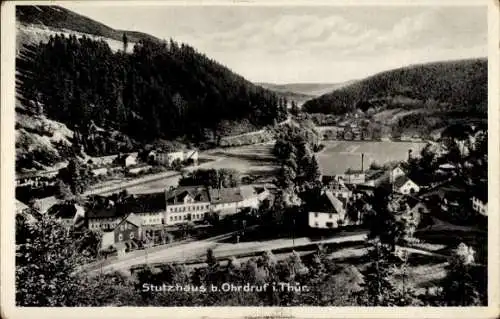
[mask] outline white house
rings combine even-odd
[[[398,178],[402,176],[405,176],[406,174],[405,170],[399,165],[398,165],[392,169],[390,173],[390,182],[393,183]]]
[[[188,161],[192,160],[194,164],[194,165],[198,165],[198,161],[199,155],[198,151],[195,149],[190,150],[184,151],[183,158],[184,161]]]
[[[129,171],[129,173],[136,174],[149,169],[153,167],[149,165],[143,165],[143,166],[131,168]]]
[[[90,209],[86,212],[86,217],[89,229],[99,231],[97,230],[107,231],[114,229],[120,222],[124,216],[124,212],[117,209],[115,205],[112,201],[106,201],[106,203]]]
[[[171,165],[175,160],[184,161],[184,153],[181,149],[181,151],[171,152],[158,152],[156,155],[156,159],[159,163]]]
[[[181,187],[165,192],[166,207],[164,220],[166,225],[170,225],[194,221],[201,221],[210,213],[217,213],[221,216],[234,214],[245,208],[258,208],[261,202],[270,196],[269,190],[265,187],[245,185],[245,186],[230,188],[208,188],[201,186],[197,186]]]
[[[312,228],[321,228],[325,229],[334,228],[338,228],[339,226],[339,221],[342,220],[340,215],[335,213],[321,212],[309,212],[309,226]]]
[[[353,185],[361,184],[365,183],[366,179],[366,176],[364,172],[360,170],[352,170],[354,171],[347,172],[344,174],[337,174],[334,179],[338,182],[342,182],[346,184],[355,184]]]
[[[331,191],[327,190],[323,192],[323,193],[319,202],[314,206],[316,206],[314,210],[309,212],[308,219],[308,223],[311,228],[320,228],[324,229],[337,228],[345,223],[346,221],[345,217],[346,213],[343,203],[339,199],[335,197]]]
[[[480,214],[484,216],[488,216],[488,208],[487,197],[483,195],[483,196],[477,194],[471,197],[472,205],[473,210]]]
[[[127,167],[132,166],[137,164],[137,158],[136,156],[128,155],[124,158],[124,163],[125,167]]]
[[[171,225],[193,221],[198,221],[203,220],[210,210],[211,209],[209,192],[205,187],[197,186],[190,186],[186,187],[179,187],[175,189],[165,191],[166,205],[164,221],[166,225]]]
[[[107,167],[103,167],[101,168],[97,168],[92,170],[92,172],[94,175],[95,176],[106,175],[108,173],[108,169]]]
[[[444,171],[448,171],[455,170],[456,168],[456,166],[452,164],[448,163],[443,164],[439,165],[439,169],[443,170]]]
[[[415,194],[419,192],[420,190],[420,186],[418,185],[406,176],[398,176],[393,183],[393,191],[396,192],[403,194],[409,195],[410,194]]]

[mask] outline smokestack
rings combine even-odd
[[[364,153],[362,153],[361,156],[361,171],[364,172]]]

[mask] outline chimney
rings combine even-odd
[[[361,172],[364,172],[364,153],[362,153],[361,156]]]

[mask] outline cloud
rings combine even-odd
[[[384,70],[410,64],[441,60],[483,56],[487,55],[487,28],[485,20],[480,15],[473,18],[465,18],[468,10],[464,9],[458,13],[434,8],[423,10],[407,12],[402,11],[391,18],[392,23],[377,23],[377,18],[367,19],[353,19],[340,13],[308,14],[291,13],[270,15],[265,18],[249,21],[242,18],[242,23],[232,28],[209,33],[187,34],[178,38],[189,43],[250,79],[256,81],[295,82],[321,81],[332,82],[362,77]]]
[[[334,15],[320,17],[312,15],[284,15],[263,21],[245,23],[236,28],[212,34],[199,35],[198,41],[207,45],[214,45],[220,50],[259,50],[285,54],[299,46],[305,46],[315,50],[335,50],[339,53],[345,52],[347,54],[370,52],[384,47],[389,48],[394,46],[411,45],[413,40],[418,38],[419,34],[429,31],[429,26],[433,26],[436,15],[430,11],[425,13],[408,17],[404,17],[389,30],[378,29],[373,26],[366,26],[350,21],[342,16]]]

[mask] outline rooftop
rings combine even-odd
[[[331,191],[327,190],[321,194],[319,200],[312,205],[312,211],[323,212],[327,213],[342,214],[344,211],[344,205]]]
[[[210,202],[213,204],[228,203],[241,202],[244,198],[241,191],[240,187],[236,187],[232,188],[209,188]],[[245,194],[248,195],[248,191],[245,191]]]
[[[405,175],[397,177],[395,181],[394,180],[394,185],[396,188],[400,188],[401,187],[408,181],[410,181],[410,179]]]
[[[167,203],[171,205],[176,204],[182,204],[184,199],[187,195],[191,196],[196,202],[209,202],[211,197],[210,197],[209,193],[205,187],[201,186],[183,186],[167,191],[166,198]]]
[[[142,221],[140,217],[139,217],[133,213],[129,213],[117,226],[117,227],[126,221],[127,221],[139,227],[142,225]]]
[[[39,210],[39,212],[43,214],[44,213],[50,208],[54,205],[60,202],[55,196],[51,196],[47,197],[38,199],[35,201],[35,205]]]
[[[29,209],[29,206],[28,206],[20,201],[16,199],[16,212],[20,213],[21,212],[22,212],[27,209]]]
[[[135,213],[145,213],[156,212],[165,210],[166,200],[166,196],[165,192],[160,192],[156,193],[146,194],[137,195],[127,203],[127,211]]]
[[[47,214],[56,218],[70,219],[74,218],[77,212],[77,209],[75,204],[65,203],[62,203],[54,205],[52,207],[47,210]]]

